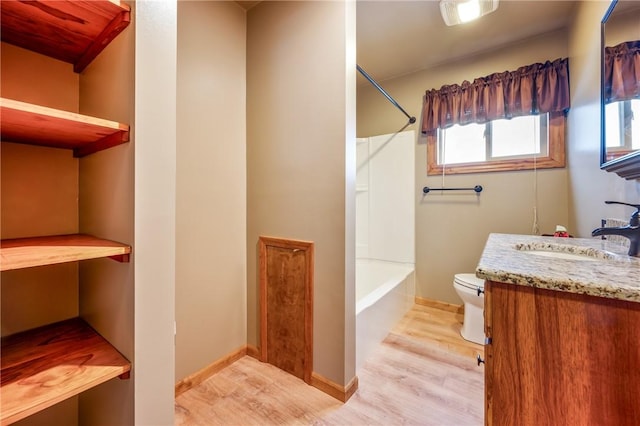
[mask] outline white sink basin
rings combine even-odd
[[[588,261],[599,261],[613,259],[615,256],[610,253],[597,249],[577,246],[566,244],[544,243],[531,243],[527,244],[516,244],[515,249],[533,255],[558,259]]]

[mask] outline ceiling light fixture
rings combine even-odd
[[[479,17],[490,13],[496,10],[498,6],[499,0],[440,0],[440,10],[443,18],[447,26],[452,26],[471,21]]]

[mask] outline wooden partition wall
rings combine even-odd
[[[313,274],[314,246],[312,242],[266,237],[260,236],[259,241],[260,295],[260,359],[288,372],[310,384],[313,366]]]

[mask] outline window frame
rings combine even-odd
[[[437,152],[438,138],[437,134],[427,136],[427,175],[442,175],[444,167],[445,174],[479,173],[539,169],[558,168],[564,168],[566,164],[565,143],[566,115],[562,112],[550,112],[548,122],[549,129],[548,152],[547,156],[535,156],[512,158],[479,162],[450,164],[441,165],[437,164]]]

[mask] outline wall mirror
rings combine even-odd
[[[603,18],[601,28],[601,169],[616,173],[626,179],[640,179],[640,10],[640,2],[614,0]]]

